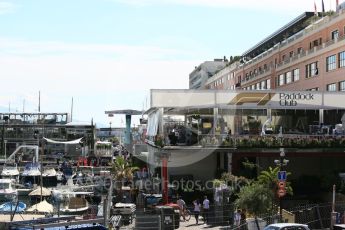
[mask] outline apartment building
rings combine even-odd
[[[345,91],[345,10],[341,8],[336,12],[332,12],[317,16],[312,12],[305,12],[254,46],[243,53],[241,61],[226,67],[210,78],[206,83],[206,88],[211,89],[227,89],[258,90],[276,89],[281,90],[304,90],[327,91]]]
[[[212,61],[206,61],[199,65],[200,66],[195,66],[195,68],[189,75],[189,89],[205,89],[205,85],[206,81],[210,78],[216,73],[225,67],[228,62],[224,56],[224,59],[215,59]]]

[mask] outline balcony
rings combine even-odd
[[[154,147],[165,148],[168,146],[173,147],[197,147],[201,148],[205,147],[218,148],[234,148],[238,149],[259,148],[283,148],[314,149],[324,149],[343,148],[345,145],[345,133],[339,134],[333,134],[329,126],[324,126],[325,129],[318,130],[319,126],[313,125],[309,126],[309,132],[307,133],[299,131],[291,131],[284,134],[280,134],[276,131],[272,134],[260,135],[261,127],[258,127],[253,130],[243,130],[241,134],[220,134],[216,132],[218,134],[211,134],[212,130],[208,129],[205,133],[206,129],[200,130],[180,125],[176,127],[175,131],[171,130],[161,135],[146,138],[146,143]],[[326,130],[326,132],[321,132]]]
[[[271,75],[272,73],[272,68],[268,68],[265,70],[260,71],[256,74],[254,74],[250,76],[247,78],[246,78],[241,81],[242,85],[250,83],[259,79],[260,78],[264,78]]]
[[[302,51],[300,54],[296,54],[296,55],[284,61],[279,63],[276,68],[278,71],[283,68],[286,68],[286,66],[291,65],[297,62],[299,62],[299,60],[305,57],[308,57],[315,56],[319,55],[319,51],[321,51],[328,48],[329,47],[345,40],[345,36],[341,36],[336,39],[327,41],[328,42],[321,44],[323,45],[318,46],[306,51]]]

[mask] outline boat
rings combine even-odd
[[[23,212],[26,208],[26,204],[24,202],[18,201],[19,202],[10,201],[12,202],[7,202],[0,205],[0,212],[15,212],[13,211],[19,212]]]
[[[18,194],[17,190],[18,189],[14,188],[14,181],[10,179],[0,179],[0,200],[2,201],[6,201],[13,200]]]
[[[21,175],[21,179],[23,184],[29,184],[33,185],[34,184],[38,184],[40,180],[41,174],[40,168],[41,169],[39,162],[31,162],[26,164],[24,170]]]
[[[19,180],[19,171],[17,167],[17,164],[13,163],[8,163],[3,166],[3,169],[1,173],[1,178],[6,179],[12,179],[16,181],[17,183]]]
[[[63,214],[68,215],[81,215],[83,214],[90,208],[89,205],[88,201],[83,197],[71,197],[61,204],[63,205],[61,207],[60,205],[60,210]]]
[[[58,181],[57,177],[57,173],[55,169],[52,167],[51,167],[44,169],[44,170],[42,174],[43,185],[47,187],[54,187],[56,186]]]

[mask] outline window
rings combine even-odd
[[[289,54],[290,58],[293,57],[294,52],[292,50]]]
[[[298,81],[299,79],[299,69],[294,69],[293,72],[293,81]]]
[[[269,89],[271,88],[271,81],[272,80],[268,79],[266,81],[266,88]]]
[[[256,89],[258,90],[262,89],[259,87],[261,86],[259,81],[257,84],[256,82]]]
[[[306,78],[308,78],[318,75],[318,73],[317,62],[316,62],[306,65]]]
[[[345,91],[345,81],[341,81],[343,82],[339,82],[339,91]]]
[[[282,75],[279,75],[278,84],[279,86],[284,85],[284,76],[285,78],[284,74],[280,74]]]
[[[317,87],[309,89],[305,90],[307,91],[319,91],[319,88]]]
[[[331,83],[333,84],[328,84],[327,87],[327,91],[336,91],[336,83]]]
[[[333,55],[326,58],[326,70],[327,72],[332,70],[336,69],[336,55]]]
[[[282,61],[285,61],[286,55],[283,55],[282,57]]]
[[[297,50],[297,53],[300,54],[303,52],[303,48],[301,47],[300,46]]]
[[[255,90],[255,85],[251,85],[251,90]]]
[[[339,54],[339,68],[345,67],[345,51],[341,52]]]
[[[291,72],[287,72],[286,75],[286,84],[288,84],[292,82],[292,76]]]
[[[331,35],[332,39],[333,40],[338,38],[339,36],[339,31],[337,30],[333,31],[332,31]]]
[[[266,81],[262,81],[261,84],[261,89],[264,89],[262,90],[266,89]]]

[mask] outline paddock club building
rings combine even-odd
[[[236,175],[256,176],[257,172],[244,167],[242,162],[249,161],[257,164],[264,168],[275,165],[274,161],[280,158],[280,153],[284,152],[289,162],[284,169],[293,173],[289,179],[296,180],[301,176],[310,175],[319,176],[345,172],[345,137],[344,133],[345,121],[345,92],[289,91],[243,91],[221,90],[168,90],[152,89],[151,94],[151,108],[147,111],[148,117],[147,143],[148,147],[147,161],[152,176],[160,173],[160,167],[167,167],[166,178],[172,181],[180,179],[204,182],[219,177],[222,172],[230,172]]]

